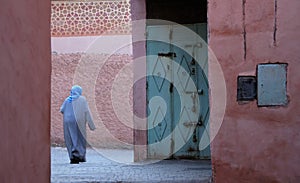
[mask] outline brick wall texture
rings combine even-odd
[[[96,111],[90,106],[97,129],[93,133],[88,130],[88,141],[92,146],[106,148],[131,148],[133,139],[132,124],[132,116],[130,112],[128,112],[128,108],[132,109],[132,91],[130,90],[126,94],[125,88],[132,85],[132,71],[129,69],[123,69],[132,62],[132,58],[130,55],[122,54],[109,55],[105,54],[93,54],[73,53],[71,54],[52,54],[52,71],[51,80],[52,84],[51,93],[51,141],[52,145],[64,146],[62,114],[60,114],[59,109],[63,101],[69,94],[70,89],[74,83],[75,71],[79,68],[79,64],[83,57],[88,66],[82,74],[83,81],[82,79],[83,94],[87,99],[90,105],[92,104],[93,96],[86,96],[85,90],[95,87],[94,92]],[[122,73],[122,81],[116,86],[113,85],[120,72]],[[119,100],[119,106],[117,110],[113,105],[112,98]],[[96,77],[96,81],[95,84],[90,84],[86,81],[92,77]],[[91,70],[98,66],[101,61],[101,66],[96,74]],[[130,107],[122,106],[123,101],[120,102],[120,99],[128,102]]]

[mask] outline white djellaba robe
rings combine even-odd
[[[70,103],[67,98],[63,103],[60,109],[60,112],[63,113],[63,121],[64,137],[70,160],[71,159],[81,159],[86,160],[86,124],[87,122],[90,129],[94,131],[95,127],[86,99],[84,96],[81,96]]]

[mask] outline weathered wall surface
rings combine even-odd
[[[50,76],[51,72],[50,51],[50,1],[46,1],[30,0],[26,1],[12,0],[1,2],[0,11],[0,69],[1,91],[0,122],[1,126],[0,131],[0,148],[1,159],[0,174],[0,182],[50,182],[50,133]]]
[[[299,154],[300,150],[300,118],[299,114],[300,102],[299,88],[300,70],[299,62],[300,58],[299,49],[300,35],[299,31],[300,23],[297,19],[299,15],[300,1],[292,0],[288,2],[273,0],[262,1],[256,0],[249,1],[245,0],[209,0],[208,9],[209,30],[210,34],[209,46],[216,55],[223,69],[227,87],[227,102],[226,113],[220,130],[212,144],[213,177],[216,183],[237,182],[300,182],[299,168],[300,164]],[[287,83],[287,89],[289,100],[288,106],[282,107],[257,107],[256,101],[241,105],[236,101],[237,81],[237,75],[255,75],[257,63],[274,63],[280,62],[288,64]]]
[[[133,77],[134,81],[138,80],[141,76],[146,75],[146,41],[141,40],[145,40],[146,24],[146,1],[135,0],[131,0],[130,3],[132,18],[133,23],[132,23],[133,59],[134,59],[133,70],[134,75]],[[134,124],[133,138],[134,144],[134,161],[141,161],[147,159],[147,125],[144,119],[147,117],[146,110],[146,78],[143,78],[138,81],[134,83],[133,92],[133,112],[136,117],[135,117],[133,122]]]
[[[55,53],[61,54],[62,53],[78,53],[91,52],[90,47],[96,47],[99,51],[100,53],[109,54],[127,54],[132,55],[132,44],[131,46],[132,39],[131,41],[132,37],[131,35],[113,35],[107,36],[88,36],[66,37],[51,37],[51,44],[52,52]]]
[[[132,115],[127,109],[132,107],[116,107],[113,102],[118,104],[128,102],[132,106],[132,92],[125,93],[125,91],[128,86],[132,86],[132,70],[126,69],[133,59],[129,54],[116,54],[112,55],[104,54],[70,53],[68,54],[52,54],[52,79],[51,114],[51,143],[54,145],[64,145],[62,120],[62,116],[59,111],[60,106],[64,100],[69,94],[70,89],[73,84],[80,84],[78,83],[74,83],[74,78],[79,76],[84,79],[79,80],[83,85],[83,95],[86,96],[93,114],[94,121],[97,128],[94,132],[88,133],[88,141],[93,147],[112,148],[131,148],[133,135],[132,128]],[[75,76],[75,72],[80,66],[80,62],[88,63],[88,67],[84,71],[84,73],[80,73]],[[117,81],[115,81],[119,76],[121,72],[123,80],[115,86]],[[94,95],[87,94],[87,92],[90,88],[94,88],[93,91]],[[89,84],[89,78],[95,78],[96,82]],[[95,74],[93,70],[98,67],[100,68]],[[91,105],[95,103],[96,107],[95,109]]]

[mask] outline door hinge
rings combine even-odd
[[[169,39],[172,40],[173,38],[173,29],[170,29],[169,35]]]
[[[173,83],[170,83],[170,85],[169,92],[172,93],[173,93],[173,86],[174,88]]]

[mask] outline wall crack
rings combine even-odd
[[[278,5],[278,0],[274,0],[274,21],[273,36],[273,46],[277,46],[277,17],[278,19],[277,15]]]
[[[244,57],[244,61],[246,61],[247,55],[247,49],[246,34],[246,21],[245,23],[246,15],[246,0],[242,0],[243,17],[243,41]]]

